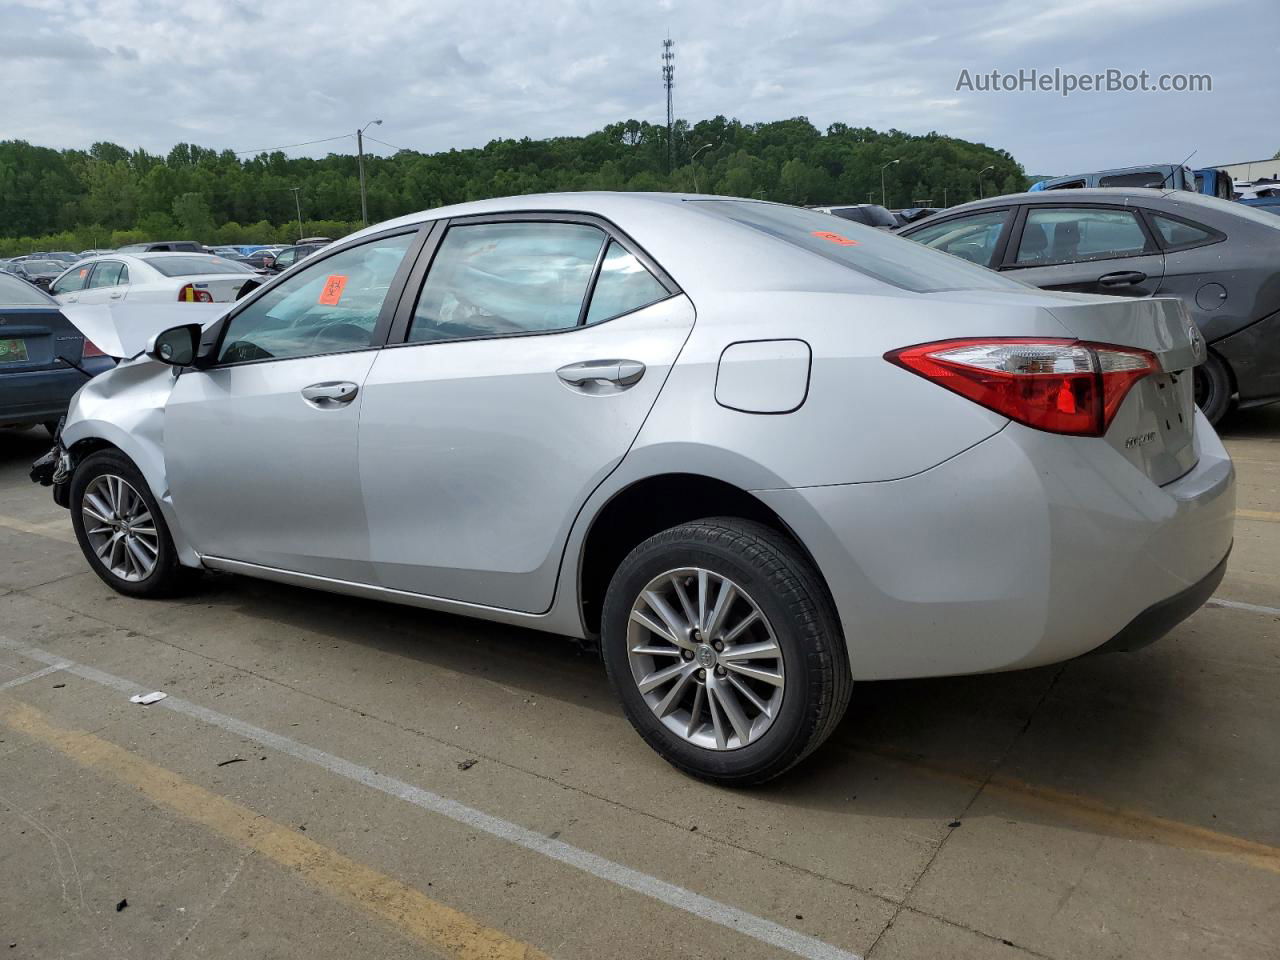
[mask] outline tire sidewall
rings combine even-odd
[[[711,544],[661,543],[661,534],[638,547],[619,568],[609,588],[603,612],[601,651],[609,678],[632,723],[655,751],[683,769],[712,777],[754,779],[756,774],[780,763],[781,759],[803,751],[815,727],[811,698],[820,697],[821,678],[817,676],[808,647],[813,639],[795,628],[794,615],[767,574],[749,560]],[[781,708],[771,727],[755,742],[735,750],[713,751],[689,743],[668,729],[646,703],[630,671],[627,636],[631,609],[641,590],[660,574],[684,567],[701,567],[731,579],[750,596],[768,620],[782,651],[786,683]]]
[[[1202,414],[1214,425],[1218,424],[1229,411],[1231,400],[1231,378],[1224,363],[1211,351],[1202,365],[1195,369],[1193,376],[1208,387],[1208,396],[1205,406],[1201,408]]]
[[[83,554],[94,572],[106,583],[120,593],[132,596],[155,596],[169,591],[176,566],[176,552],[162,514],[146,480],[134,465],[124,455],[108,452],[92,454],[77,467],[72,477],[69,494],[69,504],[74,531]],[[157,529],[159,550],[155,567],[147,578],[137,581],[124,580],[107,568],[97,556],[88,539],[81,506],[85,490],[94,479],[107,473],[125,479],[143,499]]]

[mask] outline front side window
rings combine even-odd
[[[587,324],[604,321],[642,308],[668,296],[668,291],[645,267],[637,257],[616,241],[610,241],[593,292],[586,319]]]
[[[908,235],[910,239],[926,246],[961,258],[982,266],[991,266],[1001,234],[1007,218],[1007,210],[992,210],[925,227]]]
[[[94,265],[88,264],[74,267],[60,277],[52,284],[50,292],[55,295],[77,292],[85,288]]]
[[[576,326],[596,263],[606,238],[602,229],[578,223],[514,222],[487,224],[463,224],[450,227],[438,248],[416,306],[407,337],[412,343],[561,330]]]
[[[387,292],[415,235],[405,234],[371,241],[310,264],[257,299],[230,320],[218,356],[218,363],[301,357],[363,349],[374,345],[374,332]]]
[[[1130,256],[1142,253],[1147,247],[1147,239],[1133,211],[1080,208],[1040,208],[1029,209],[1015,260],[1016,265],[1025,266]]]
[[[96,265],[88,283],[89,289],[116,286],[128,282],[127,269],[122,261],[100,261]]]

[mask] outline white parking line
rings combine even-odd
[[[69,666],[68,662],[60,661],[25,675],[0,683],[0,691],[7,690],[62,670]]]
[[[1274,616],[1280,616],[1280,608],[1271,607],[1212,597],[1205,606],[1226,608]]]
[[[668,882],[477,809],[256,726],[172,695],[154,704],[204,722],[409,803],[577,869],[680,910],[808,960],[863,960],[857,954]],[[129,695],[154,689],[1,636],[0,646],[48,665],[48,672],[61,668],[76,676]]]

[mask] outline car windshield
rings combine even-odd
[[[245,274],[253,272],[241,264],[215,256],[161,256],[140,258],[166,276],[171,277],[214,274]]]
[[[1025,285],[996,273],[881,230],[841,222],[826,214],[780,204],[746,201],[715,200],[698,202],[710,212],[754,229],[875,279],[903,289],[921,293],[957,289],[988,289],[1025,290]]]
[[[54,260],[29,260],[21,262],[21,267],[28,272],[37,273],[60,272],[66,268],[67,264],[63,262]]]
[[[15,277],[0,273],[0,306],[47,306],[54,304],[52,300],[33,285]]]

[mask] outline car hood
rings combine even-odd
[[[152,336],[170,327],[195,322],[205,326],[215,321],[234,306],[234,302],[163,304],[131,304],[122,302],[114,304],[63,304],[60,310],[84,335],[106,354],[117,359],[132,358],[143,352]]]

